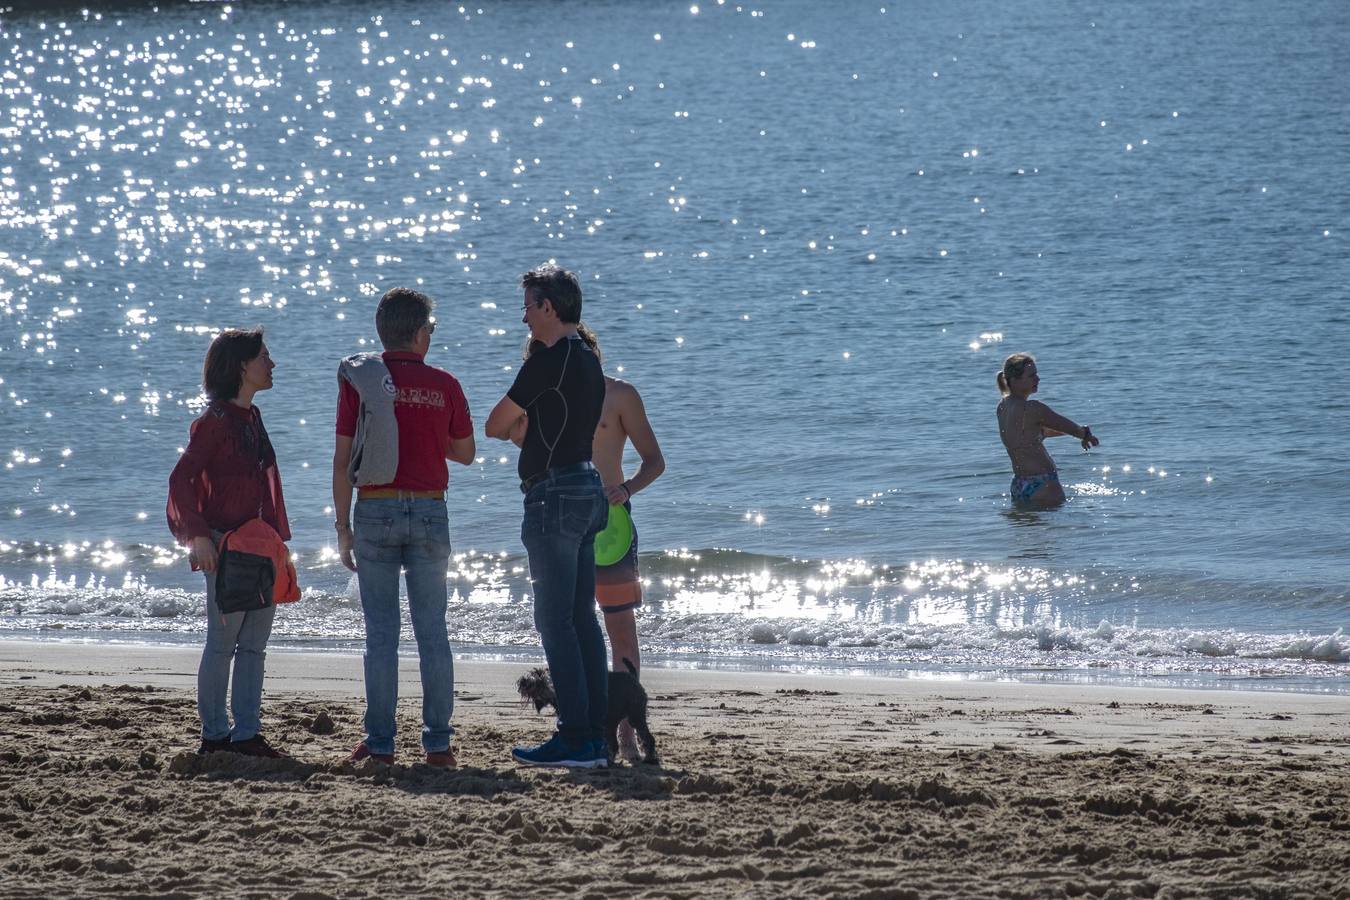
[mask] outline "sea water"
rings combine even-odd
[[[274,646],[358,647],[363,629],[354,580],[336,559],[329,483],[338,358],[377,347],[372,309],[384,289],[416,285],[439,302],[431,361],[460,378],[479,423],[512,381],[523,341],[518,273],[549,259],[578,271],[609,372],[638,386],[667,461],[667,474],[635,499],[646,602],[638,617],[647,654],[673,663],[1036,677],[1048,674],[1350,691],[1345,385],[1350,82],[1343,73],[1350,7],[1338,0],[1103,4],[610,2],[408,3],[364,4],[17,5],[0,24],[0,636],[84,640],[200,640],[204,592],[164,525],[166,479],[201,408],[200,363],[215,329],[265,325],[277,386],[257,397],[279,457],[305,598],[277,616]],[[513,447],[480,435],[477,460],[451,473],[451,636],[462,649],[511,654],[535,648]],[[1103,444],[1088,454],[1069,438],[1049,441],[1070,501],[1051,513],[1012,510],[994,415],[994,373],[1013,350],[1037,354],[1045,403],[1094,429]]]

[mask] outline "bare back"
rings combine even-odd
[[[633,421],[635,415],[642,410],[640,398],[635,388],[626,382],[605,376],[606,390],[600,420],[593,438],[592,459],[604,485],[615,485],[623,483],[626,479],[622,466],[624,448],[630,436],[625,421]]]
[[[998,405],[997,412],[1000,436],[1009,456],[1015,476],[1025,477],[1043,474],[1055,471],[1056,465],[1043,444],[1047,431],[1045,424],[1049,409],[1042,402],[1007,395]]]

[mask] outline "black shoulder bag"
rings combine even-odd
[[[275,578],[274,566],[270,557],[229,549],[228,538],[222,543],[218,557],[215,586],[215,602],[222,614],[226,614],[261,609],[271,605]]]

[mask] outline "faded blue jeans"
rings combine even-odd
[[[395,714],[398,692],[398,650],[401,626],[399,579],[401,571],[406,579],[409,610],[418,650],[422,688],[422,744],[427,753],[447,750],[453,731],[450,721],[453,710],[453,661],[446,625],[448,560],[451,552],[447,511],[443,499],[358,499],[354,513],[355,554],[366,636],[364,664],[366,698],[365,743],[373,754],[395,753]]]
[[[570,745],[605,738],[608,669],[605,640],[596,615],[594,537],[607,523],[608,507],[598,474],[592,469],[552,477],[532,486],[525,495],[521,537],[528,554],[534,597],[534,618],[557,697],[558,731]]]
[[[231,740],[237,742],[247,740],[259,734],[261,729],[260,712],[264,675],[265,649],[269,639],[276,610],[275,603],[262,609],[222,614],[215,603],[215,572],[206,574],[207,595],[206,608],[207,627],[205,644],[198,672],[198,709],[202,724],[202,740]],[[233,665],[232,686],[229,691],[229,708],[235,721],[232,730],[227,712],[227,688],[231,682],[231,661]]]

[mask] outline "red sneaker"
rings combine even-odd
[[[457,766],[456,758],[451,748],[441,751],[429,751],[426,755],[426,761],[427,765],[435,767],[453,768]]]
[[[393,754],[385,754],[375,753],[371,751],[363,740],[354,749],[346,761],[352,763],[359,763],[367,759],[371,759],[382,764],[391,765],[395,763],[395,758]]]

